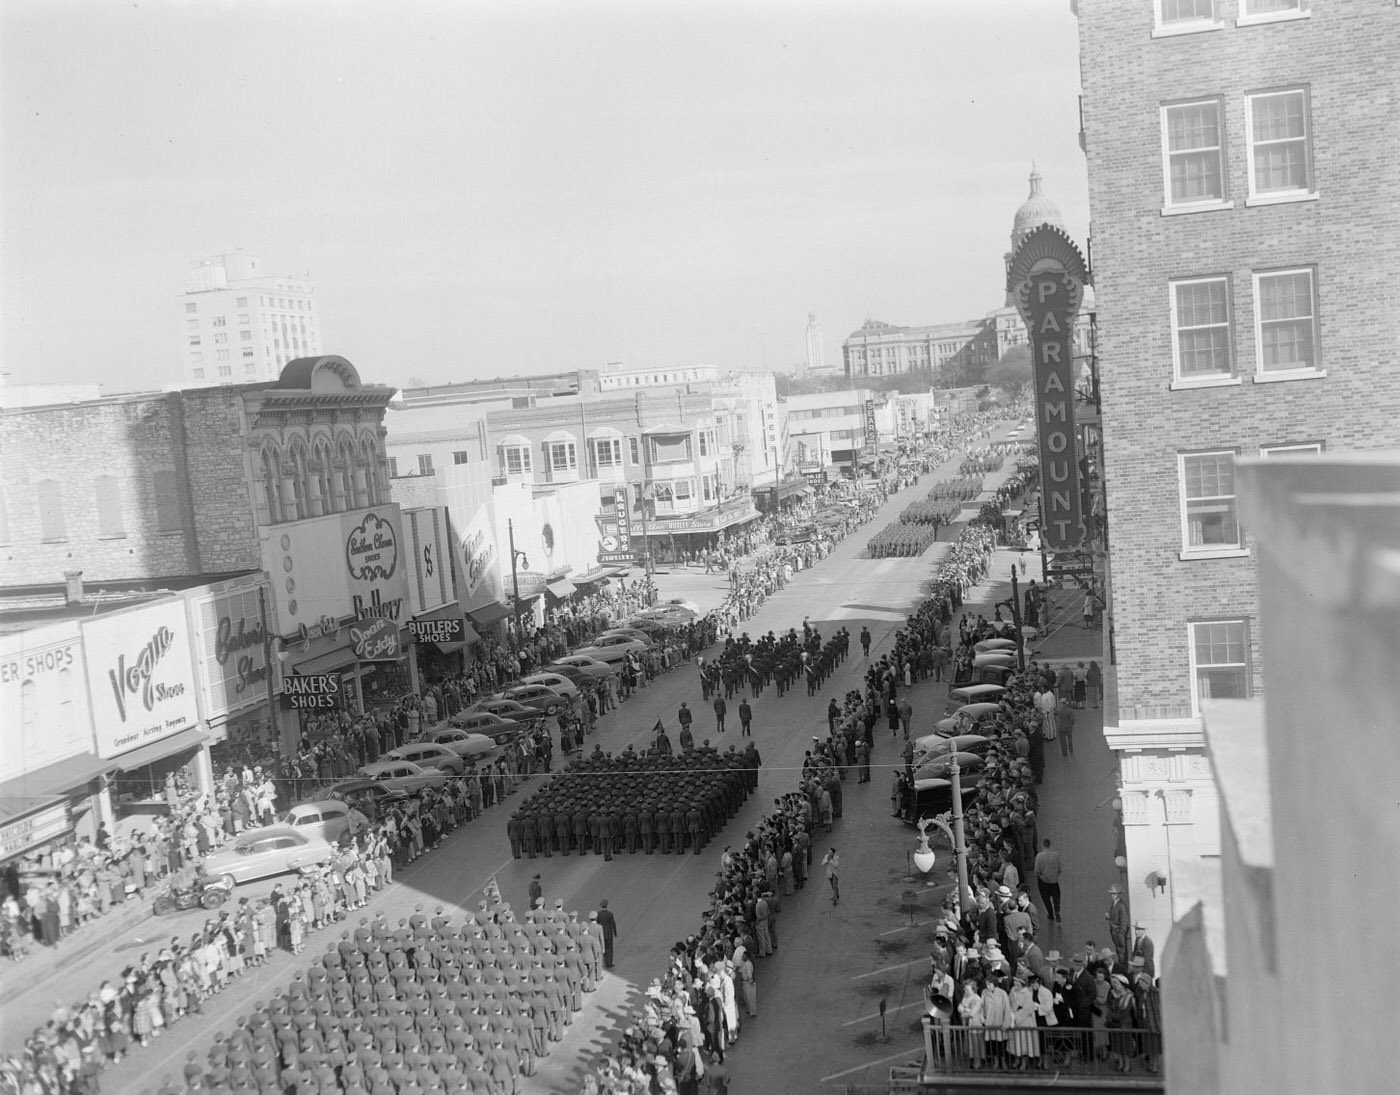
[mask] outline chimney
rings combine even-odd
[[[83,571],[79,570],[64,571],[66,587],[66,603],[70,605],[81,604],[84,600],[84,594]]]

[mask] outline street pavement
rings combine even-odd
[[[827,1084],[883,1083],[890,1064],[920,1055],[918,1021],[931,913],[947,890],[947,847],[940,848],[934,886],[905,882],[916,834],[891,816],[890,794],[902,744],[877,729],[872,783],[845,782],[845,814],[817,847],[838,846],[843,863],[841,904],[832,907],[820,875],[782,905],[777,954],[757,964],[760,1015],[745,1023],[728,1061],[741,1090],[815,1092]],[[522,1080],[521,1092],[569,1095],[580,1090],[582,1071],[638,1006],[647,983],[665,968],[669,949],[698,926],[725,845],[739,845],[777,797],[795,787],[810,737],[824,732],[826,698],[860,686],[865,664],[855,649],[820,696],[769,691],[753,702],[755,739],[764,757],[758,789],[724,831],[697,855],[512,859],[504,830],[506,811],[498,807],[449,837],[441,848],[410,867],[373,905],[397,921],[416,906],[472,907],[493,877],[507,899],[523,910],[530,877],[540,871],[546,897],[585,914],[606,896],[619,921],[617,961],[535,1077]],[[957,530],[916,559],[862,559],[866,539],[940,477],[956,473],[956,461],[890,499],[875,519],[775,595],[742,627],[752,634],[798,626],[806,615],[826,634],[836,627],[871,628],[875,658],[885,651]],[[1047,946],[1069,951],[1103,935],[1104,890],[1114,878],[1110,808],[1099,804],[1113,793],[1113,763],[1094,711],[1079,714],[1075,759],[1048,756],[1040,826],[1065,856],[1065,925],[1048,936]],[[328,931],[311,935],[302,958],[282,953],[208,1002],[203,1016],[184,1020],[156,1043],[103,1072],[102,1085],[108,1095],[153,1090],[167,1073],[176,1080],[188,1050],[203,1056],[216,1031],[226,1030],[255,1003],[290,982],[291,974],[338,936]],[[64,969],[4,1006],[3,1047],[10,1050],[59,1003],[80,999],[144,951],[194,930],[204,914],[193,912],[139,924],[113,935],[110,947]],[[586,747],[644,746],[658,717],[674,732],[675,712],[683,699],[697,709],[696,737],[725,747],[738,733],[714,734],[693,664],[667,672],[603,720]],[[684,567],[656,578],[664,596],[685,596],[710,609],[724,596],[725,577]],[[929,681],[912,688],[916,733],[942,716],[948,685]],[[1012,552],[998,551],[992,581],[971,592],[969,612],[1007,597]],[[881,999],[888,1005],[884,1032],[878,1014]],[[1081,635],[1090,650],[1099,633]]]

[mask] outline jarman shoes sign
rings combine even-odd
[[[198,722],[195,676],[184,603],[172,598],[129,612],[114,613],[84,623],[83,630],[89,693],[93,711],[98,755],[108,758],[176,734]]]
[[[1087,277],[1084,261],[1073,243],[1061,230],[1044,224],[1029,235],[1013,257],[1008,273],[1008,286],[1030,335],[1035,389],[1043,507],[1042,540],[1048,551],[1057,552],[1077,549],[1084,540],[1074,406],[1075,364],[1073,354],[1073,331]]]

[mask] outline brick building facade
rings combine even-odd
[[[1238,515],[1233,466],[1236,457],[1375,448],[1399,445],[1400,208],[1387,193],[1390,170],[1400,149],[1400,7],[1388,0],[1335,4],[1249,0],[1079,0],[1084,142],[1088,165],[1104,436],[1116,701],[1105,714],[1106,733],[1121,757],[1130,903],[1156,939],[1200,897],[1217,910],[1219,837],[1215,794],[1202,748],[1201,700],[1255,695],[1261,688],[1256,558]]]

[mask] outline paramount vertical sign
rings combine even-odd
[[[1074,407],[1075,364],[1073,354],[1073,331],[1087,277],[1084,261],[1077,248],[1061,230],[1045,224],[1030,233],[1013,257],[1008,273],[1008,284],[1030,336],[1033,364],[1042,491],[1042,541],[1051,552],[1077,549],[1084,539]]]

